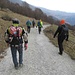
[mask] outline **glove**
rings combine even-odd
[[[55,36],[52,37],[55,38]]]
[[[68,38],[66,36],[65,40],[68,41]]]
[[[28,44],[24,44],[25,50],[27,50],[28,46]]]
[[[65,40],[68,41],[68,39]]]

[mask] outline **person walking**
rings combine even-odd
[[[59,25],[53,37],[55,38],[55,37],[58,33],[58,40],[59,50],[59,54],[62,55],[64,50],[63,47],[63,42],[64,40],[68,41],[69,35],[69,30],[65,23],[65,20],[63,18],[60,22],[60,27]]]
[[[33,19],[32,23],[34,29],[35,26],[35,21]]]
[[[43,27],[43,23],[42,20],[38,21],[36,28],[38,25],[38,31],[40,35],[41,32],[41,28]]]
[[[31,24],[32,24],[30,20],[29,20],[26,22],[27,28],[28,33],[30,33],[31,28]]]
[[[18,68],[23,66],[23,43],[24,41],[24,46],[26,50],[28,46],[28,35],[24,28],[19,26],[19,20],[15,18],[15,19],[12,20],[13,25],[7,28],[7,30],[5,32],[5,40],[8,45],[9,43],[9,45],[11,49],[12,58],[14,65],[15,69],[19,69]],[[17,58],[17,50],[19,54],[19,58]],[[19,60],[19,61],[18,62],[18,60]]]

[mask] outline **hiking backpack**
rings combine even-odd
[[[62,28],[61,35],[63,35],[67,36],[68,34],[68,27],[64,25],[62,25]]]
[[[17,27],[11,26],[9,29],[10,36],[11,35],[14,37],[20,37],[22,34],[22,27]]]
[[[31,26],[31,22],[28,20],[26,23],[27,26]]]
[[[33,19],[32,24],[35,24],[35,21]]]
[[[37,25],[38,27],[42,27],[40,20]]]
[[[8,29],[9,35],[8,39],[9,43],[14,44],[18,44],[22,42],[23,41],[22,38],[22,29],[23,31],[22,27],[18,27],[10,26]]]

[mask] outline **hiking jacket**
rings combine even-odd
[[[59,25],[54,35],[54,39],[55,37],[58,33],[58,38],[61,39],[65,38],[67,41],[69,36],[69,31],[68,31],[66,36],[63,34],[62,33],[63,27],[65,27],[65,25],[61,25],[60,27]]]
[[[31,26],[31,24],[32,24],[30,20],[29,19],[26,23],[27,26]]]
[[[43,27],[43,23],[39,21],[38,20],[37,26],[42,28]]]

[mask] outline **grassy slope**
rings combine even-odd
[[[12,25],[12,22],[10,21],[6,21],[2,19],[1,18],[1,17],[6,15],[12,18],[18,18],[20,21],[20,25],[22,25],[26,30],[26,25],[25,24],[28,19],[30,19],[32,22],[33,19],[25,16],[19,15],[21,14],[14,13],[11,11],[5,11],[7,10],[3,11],[0,10],[0,53],[4,51],[7,47],[7,46],[4,40],[4,33],[8,26]]]
[[[69,41],[68,42],[64,41],[63,46],[64,44],[64,48],[65,50],[64,51],[71,56],[72,59],[75,59],[75,36],[73,31],[69,30]],[[53,36],[57,28],[57,26],[55,25],[53,25],[49,27],[44,30],[45,35],[46,35],[55,46],[58,47],[57,38],[53,38]]]

